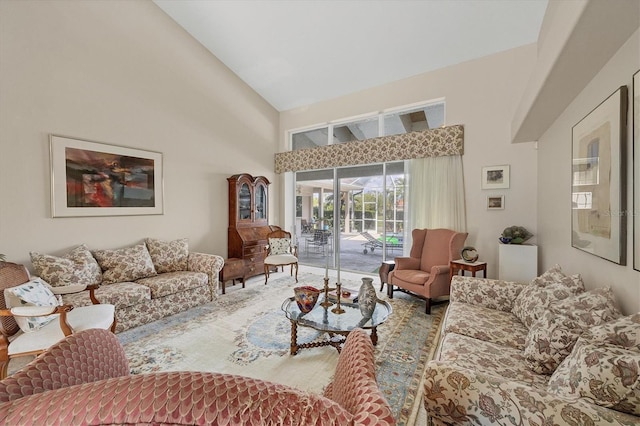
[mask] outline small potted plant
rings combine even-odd
[[[499,239],[502,243],[507,244],[522,244],[533,236],[527,229],[521,226],[511,226],[504,229]]]

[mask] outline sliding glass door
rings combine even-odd
[[[404,183],[405,179],[404,162],[390,163],[340,168],[336,171],[341,193],[340,220],[341,227],[339,256],[341,269],[361,272],[376,273],[382,262],[388,257],[392,258],[402,253],[404,237]]]
[[[334,241],[333,235],[334,217],[334,169],[300,172],[296,172],[296,203],[299,207],[296,213],[296,231],[298,242],[299,263],[313,266],[335,268]]]
[[[309,265],[336,269],[339,264],[340,270],[370,273],[375,273],[386,258],[392,258],[402,253],[405,227],[404,162],[369,165],[296,173],[297,218],[300,235],[298,244],[300,263]]]

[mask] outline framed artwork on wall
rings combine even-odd
[[[51,192],[51,201],[52,217],[106,216],[127,215],[150,215],[163,213],[163,166],[161,153],[112,145],[50,134]]]
[[[624,148],[626,144],[627,86],[622,86],[572,127],[572,192],[571,196],[572,216],[572,246],[578,249],[618,264],[624,265],[626,261],[626,232],[625,207],[626,181]]]
[[[504,202],[505,198],[503,194],[498,196],[487,196],[487,210],[503,210],[504,208]]]
[[[633,252],[634,258],[634,269],[640,271],[640,70],[633,75],[633,150],[634,160],[633,183],[634,187],[633,192],[634,196],[632,216],[633,218],[633,240],[634,248]]]
[[[509,188],[510,184],[510,165],[499,165],[497,166],[488,166],[482,168],[482,189],[502,189]]]

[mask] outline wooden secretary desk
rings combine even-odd
[[[229,187],[229,216],[228,239],[228,257],[243,259],[244,263],[244,277],[247,278],[264,273],[264,265],[265,247],[267,243],[267,234],[273,229],[268,224],[268,187],[270,183],[268,179],[262,176],[254,177],[244,172],[227,178]]]

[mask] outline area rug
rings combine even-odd
[[[195,370],[240,374],[284,384],[319,394],[330,381],[336,366],[338,352],[330,346],[300,350],[296,356],[289,355],[291,326],[280,307],[286,298],[293,295],[293,288],[297,285],[287,272],[271,275],[267,286],[261,278],[249,280],[245,288],[233,287],[214,301],[179,314],[118,334],[119,339],[123,343],[133,374],[161,371]],[[444,308],[440,306],[434,307],[431,315],[425,315],[423,301],[404,294],[395,294],[393,299],[388,299],[385,293],[377,295],[391,304],[393,312],[389,319],[377,329],[379,338],[376,350],[377,378],[380,387],[391,406],[399,425],[414,424],[419,404],[420,383],[433,345],[432,339],[440,324]],[[326,338],[321,333],[306,327],[298,327],[298,343]],[[298,285],[322,286],[322,277],[308,272],[300,272]],[[343,280],[344,287],[358,290],[360,283],[356,280]]]

